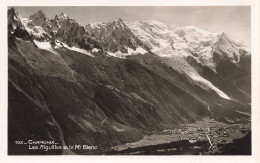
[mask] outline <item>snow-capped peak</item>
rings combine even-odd
[[[66,19],[70,19],[69,18],[66,13],[62,13],[57,17],[62,20]]]
[[[119,19],[114,21],[110,23],[107,24],[114,29],[122,28],[120,29],[126,28],[125,22],[120,18]]]
[[[144,24],[148,24],[147,25],[156,27],[161,29],[165,29],[169,27],[165,24],[156,20],[148,20],[146,21],[140,21]]]
[[[213,52],[217,52],[221,54],[228,55],[229,60],[238,62],[241,54],[250,54],[243,44],[235,41],[223,32],[217,33],[212,33],[201,29],[195,26],[189,26],[179,27],[167,25],[163,23],[152,20],[147,21],[139,21],[132,23],[127,23],[128,26],[136,36],[150,48],[152,52],[158,55],[163,56],[176,56],[181,57],[192,56],[196,56],[195,59],[199,62],[215,71],[216,66],[213,60]]]

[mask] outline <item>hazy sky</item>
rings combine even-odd
[[[91,22],[106,22],[115,20],[121,18],[127,22],[132,22],[140,20],[155,20],[160,21],[164,23],[173,25],[178,26],[182,26],[193,25],[205,30],[212,32],[218,32],[223,31],[236,39],[243,41],[250,46],[251,44],[251,39],[250,35],[251,31],[251,12],[249,6],[239,7],[234,6],[222,7],[191,7],[187,6],[183,7],[130,7],[132,6],[124,7],[109,7],[104,7],[15,7],[20,15],[24,17],[28,17],[39,10],[41,10],[45,13],[48,18],[54,18],[55,15],[64,12],[71,18],[75,19],[81,24],[85,25]]]

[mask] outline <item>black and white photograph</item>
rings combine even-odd
[[[211,3],[204,0],[193,2],[175,0],[162,2],[142,0],[138,1],[132,0],[124,2],[99,0],[94,2],[80,0],[72,2],[49,0],[44,3],[40,1],[20,1],[3,2],[1,7],[1,43],[0,76],[1,80],[0,91],[1,118],[0,129],[0,149],[1,159],[5,162],[51,162],[51,158],[57,162],[142,162],[233,162],[256,163],[260,160],[258,156],[260,141],[259,122],[260,114],[259,85],[260,57],[259,53],[260,23],[259,0],[236,1]]]
[[[7,14],[8,18],[8,155],[251,155],[251,41],[250,6],[213,6],[209,7],[201,6],[182,7],[138,6],[71,7],[53,6],[49,7],[39,6],[9,6]]]

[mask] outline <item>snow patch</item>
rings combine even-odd
[[[118,132],[122,132],[126,131],[126,130],[118,128],[119,127],[113,126],[112,128]]]
[[[24,18],[20,17],[22,23],[25,29],[29,34],[34,36],[38,38],[44,37],[44,35],[48,35],[43,29],[41,26],[35,26],[28,18]]]
[[[130,48],[128,48],[128,53],[122,53],[121,51],[113,52],[115,53],[111,52],[107,52],[108,54],[108,55],[119,58],[124,59],[126,58],[126,56],[141,54],[143,55],[148,52],[141,47],[137,47],[136,50],[134,50]]]
[[[135,54],[136,53],[133,49],[129,48],[128,49],[128,54]]]
[[[188,74],[194,81],[201,82],[201,83],[215,91],[220,97],[230,100],[230,98],[222,91],[216,87],[209,81],[205,79],[198,74],[194,72],[189,72]]]
[[[145,55],[143,54],[147,53],[147,51],[143,49],[144,48],[138,46],[136,49],[137,50],[134,50],[130,48],[128,48],[128,53],[126,54],[125,52],[125,55],[131,55],[140,54]]]
[[[111,56],[123,59],[125,59],[125,57],[126,55],[118,51],[118,52],[113,53],[111,52],[107,52],[108,55]]]
[[[63,47],[68,49],[74,51],[84,54],[88,55],[89,56],[94,57],[91,53],[86,50],[75,47],[71,46],[73,47],[70,47],[66,44],[57,40],[56,39],[57,45],[56,43],[57,47],[61,48],[62,47]]]
[[[98,52],[100,50],[96,48],[94,48],[93,47],[92,52]]]
[[[147,53],[147,51],[143,49],[144,48],[138,46],[136,50],[137,53],[143,54]]]
[[[89,56],[93,57],[93,55],[87,51],[86,50],[75,47],[70,47],[67,49],[74,51],[85,54]]]
[[[34,40],[34,42],[38,47],[40,49],[46,50],[51,52],[56,55],[58,55],[58,53],[54,51],[50,43],[51,42],[48,42],[44,41],[46,42],[41,42]]]

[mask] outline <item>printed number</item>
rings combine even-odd
[[[16,144],[23,144],[23,141],[15,141]]]

